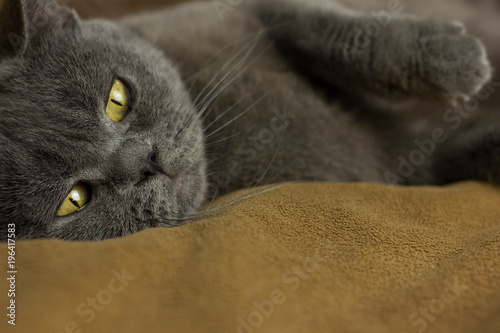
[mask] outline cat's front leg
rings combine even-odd
[[[257,14],[266,27],[278,46],[288,58],[292,59],[305,70],[342,89],[348,89],[355,92],[370,91],[389,97],[402,97],[411,96],[455,102],[466,99],[477,92],[491,77],[491,69],[482,43],[477,39],[467,35],[464,28],[460,23],[401,16],[389,13],[365,15],[347,11],[329,2],[319,3],[313,5],[285,0],[257,2]]]

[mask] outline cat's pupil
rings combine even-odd
[[[73,200],[75,199],[69,198],[70,202],[75,206],[80,209],[81,208],[77,201]]]
[[[111,101],[116,104],[122,107],[124,107],[122,106],[124,105],[119,102],[113,99]]]

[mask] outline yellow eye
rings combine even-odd
[[[125,84],[121,81],[117,79],[114,83],[109,96],[108,103],[106,109],[106,113],[109,118],[115,122],[119,122],[123,120],[126,116],[129,110],[129,92]]]
[[[60,217],[69,215],[83,208],[90,200],[91,190],[87,185],[81,184],[76,184],[72,189],[58,210],[56,216]]]

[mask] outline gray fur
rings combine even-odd
[[[369,101],[376,95],[397,106],[401,99],[416,97],[459,105],[486,84],[492,75],[483,45],[466,34],[461,24],[400,16],[368,39],[366,48],[356,44],[354,31],[365,28],[371,17],[346,10],[330,2],[252,1],[221,19],[210,3],[193,3],[154,13],[140,14],[115,23],[104,21],[80,21],[74,12],[55,5],[51,0],[14,0],[0,14],[18,12],[16,20],[0,24],[0,31],[13,30],[22,42],[12,49],[0,38],[0,172],[0,212],[2,227],[15,221],[19,238],[57,237],[67,239],[97,240],[124,235],[149,227],[180,225],[211,198],[241,188],[287,181],[376,182],[404,184],[442,184],[471,178],[500,184],[500,174],[497,170],[500,142],[498,127],[466,127],[467,133],[442,131],[448,139],[433,145],[435,150],[407,175],[401,172],[400,156],[412,154],[416,137],[423,142],[440,124],[432,121],[419,128],[409,120],[382,109]],[[103,112],[111,84],[116,77],[126,78],[135,90],[132,112],[121,125],[111,122]],[[82,181],[92,186],[92,201],[83,210],[63,218],[55,218],[56,210],[73,185]],[[143,168],[154,160],[166,174],[150,178]]]

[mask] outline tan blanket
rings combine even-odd
[[[174,229],[154,229],[124,238],[97,243],[71,243],[55,240],[24,241],[16,244],[16,332],[357,332],[500,332],[500,188],[474,183],[465,183],[443,188],[406,188],[360,184],[306,184],[284,185],[253,197],[230,208],[223,215]],[[4,277],[0,283],[0,308],[6,313],[8,282]],[[0,248],[2,273],[7,271],[7,249],[5,243]],[[3,313],[0,331],[6,332],[8,318]],[[231,199],[223,198],[217,205]]]
[[[222,215],[179,228],[149,230],[129,237],[97,243],[71,243],[54,240],[25,241],[15,244],[15,281],[9,280],[7,244],[0,244],[0,332],[40,332],[44,333],[95,332],[253,333],[308,332],[420,332],[500,332],[500,188],[474,183],[465,183],[443,188],[405,188],[360,184],[299,184],[282,186],[235,205]],[[483,36],[494,59],[498,59],[498,2],[487,0],[475,3],[472,11],[454,1],[448,5],[432,0],[406,2],[408,8],[426,2],[423,13],[465,20],[470,28]],[[181,0],[71,0],[69,4],[78,8],[83,17],[102,16],[114,17],[143,8]],[[8,324],[9,302],[15,300],[15,327]],[[485,102],[497,110],[500,93]],[[388,0],[379,0],[381,9],[387,6]],[[232,198],[224,198],[214,205],[221,205]]]

